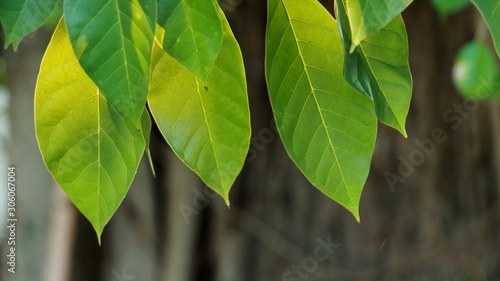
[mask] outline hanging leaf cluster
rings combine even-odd
[[[251,132],[247,88],[242,54],[223,12],[215,0],[63,0],[3,0],[0,4],[0,19],[6,34],[6,47],[12,44],[16,49],[24,37],[42,25],[58,6],[63,12],[42,61],[35,94],[35,127],[40,150],[47,168],[75,205],[91,222],[100,240],[102,232],[128,191],[144,152],[147,152],[152,119],[176,155],[229,205],[229,192],[245,161],[249,148]],[[401,13],[412,0],[338,0],[330,3],[335,6],[335,18],[316,0],[268,0],[268,17],[266,37],[265,73],[271,104],[279,133],[288,154],[309,181],[326,195],[343,205],[359,220],[359,201],[369,170],[377,132],[377,120],[406,135],[405,124],[412,92],[412,80],[408,64],[408,41]],[[472,0],[484,15],[497,47],[500,37],[498,26],[498,0]]]

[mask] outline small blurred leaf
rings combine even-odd
[[[495,61],[496,59],[492,51],[478,42],[474,41],[467,44],[461,48],[457,56],[453,69],[453,81],[455,86],[464,97],[471,99],[484,99],[489,97],[495,90],[495,81],[497,74],[498,68]]]
[[[156,173],[154,167],[150,151],[150,137],[152,125],[152,122],[148,111],[146,107],[141,117],[141,128],[140,130],[143,136],[145,143],[146,147],[145,151],[153,176],[156,177]]]
[[[457,12],[467,7],[470,2],[469,0],[431,0],[431,2],[434,7],[438,13],[442,16],[446,16]]]
[[[64,12],[63,10],[63,6],[62,2],[57,2],[52,12],[48,17],[46,21],[43,26],[47,31],[53,32],[57,26]]]

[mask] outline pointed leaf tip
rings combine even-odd
[[[357,210],[362,189],[367,177],[374,146],[377,128],[376,117],[372,100],[355,91],[343,78],[344,57],[341,39],[335,20],[317,0],[269,0],[266,42],[266,78],[272,107],[279,133],[288,154],[311,183],[325,194],[345,207],[358,219]]]
[[[394,128],[406,137],[405,123],[410,104],[413,84],[409,66],[408,40],[404,23],[400,15],[396,16],[391,22],[372,35],[368,36],[352,51],[351,20],[346,12],[345,0],[336,2],[336,13],[338,21],[338,25],[342,35],[345,60],[343,76],[353,88],[373,100],[378,119],[383,123]]]
[[[148,99],[149,108],[160,131],[175,153],[187,166],[200,176],[204,183],[224,198],[225,203],[229,205],[228,193],[237,176],[243,167],[249,148],[251,131],[246,82],[242,57],[240,49],[220,8],[219,15],[223,22],[223,39],[222,46],[205,82],[203,82],[188,69],[167,53],[165,53],[157,43],[153,52],[157,62],[154,67],[152,74],[151,90]]]
[[[75,205],[91,223],[95,230],[99,241],[104,228],[121,203],[129,188],[145,149],[144,137],[131,120],[120,112],[102,93],[81,67],[72,49],[63,19],[61,19],[51,40],[42,61],[35,92],[35,126],[37,139],[44,162],[54,178]]]

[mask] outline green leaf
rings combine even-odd
[[[380,121],[399,130],[406,138],[405,122],[410,103],[412,91],[412,79],[408,63],[408,41],[405,26],[401,16],[397,16],[387,25],[374,34],[367,37],[349,54],[349,49],[351,45],[350,28],[345,10],[345,0],[336,1],[336,9],[339,28],[342,34],[345,58],[344,67],[344,77],[354,88],[374,101],[376,113]]]
[[[150,136],[152,124],[151,119],[150,117],[147,109],[145,109],[143,114],[141,118],[141,132],[142,132],[146,147],[145,151],[147,156],[148,160],[153,176],[156,177],[156,175],[151,155],[149,146],[150,144]]]
[[[477,41],[472,41],[461,48],[456,58],[453,70],[453,81],[455,86],[464,97],[471,99],[485,99],[491,96],[495,92],[498,69],[494,53]]]
[[[413,0],[350,0],[346,1],[344,0],[346,12],[349,19],[352,42],[350,49],[351,52],[362,41],[368,36],[376,32],[388,24],[392,19],[403,11]]]
[[[151,119],[148,112],[147,108],[145,108],[143,113],[141,117],[141,126],[139,130],[142,134],[145,144],[146,144],[146,148],[149,148],[150,136],[152,124]]]
[[[48,17],[43,26],[45,30],[52,31],[54,31],[64,13],[63,8],[63,2],[62,0],[58,0],[58,1],[51,13]]]
[[[148,103],[152,114],[161,132],[174,151],[185,164],[200,176],[205,183],[224,198],[229,206],[228,196],[230,188],[243,165],[248,151],[251,132],[246,83],[241,51],[226,21],[223,21],[223,39],[222,48],[204,84],[184,67],[166,53],[157,44],[154,53],[154,60],[158,60],[152,75],[151,93],[148,97]]]
[[[170,56],[174,58],[183,66],[193,73],[200,81],[205,82],[207,76],[211,70],[218,53],[221,48],[223,39],[221,19],[218,14],[218,4],[213,0],[159,0],[158,6],[159,10],[158,22],[166,31],[163,43],[163,48]]]
[[[45,164],[56,180],[79,210],[86,216],[93,226],[100,240],[103,229],[126,195],[145,148],[144,136],[141,132],[141,127],[136,127],[133,121],[119,111],[99,90],[93,81],[89,78],[81,67],[71,47],[63,21],[62,19],[55,32],[43,59],[35,93],[35,117],[36,135]]]
[[[122,113],[138,124],[146,101],[149,84],[151,53],[154,39],[156,16],[156,0],[66,0],[64,8],[67,28],[74,51],[82,67],[88,75],[100,89],[111,103]]]
[[[463,9],[470,4],[470,0],[431,0],[431,3],[441,16],[446,16],[457,12]]]
[[[498,56],[500,57],[500,0],[470,0],[477,7],[484,19],[491,33],[496,50]]]
[[[343,67],[343,53],[340,35],[335,21],[325,9],[315,0],[270,0],[268,8],[268,21],[266,41],[266,77],[272,106],[278,129],[287,152],[311,183],[327,195],[347,208],[359,220],[358,210],[360,195],[368,174],[376,136],[376,118],[372,101],[354,90],[342,77]]]
[[[37,0],[0,0],[0,20],[6,33],[5,44],[6,49],[12,42],[15,51],[18,47],[24,36],[34,31],[44,23],[53,10],[56,4],[56,0],[45,0],[41,1]]]

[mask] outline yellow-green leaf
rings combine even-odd
[[[152,114],[161,132],[174,151],[183,162],[201,177],[205,183],[223,197],[229,206],[228,196],[230,188],[242,168],[249,148],[250,130],[249,112],[245,76],[241,52],[226,20],[223,21],[223,41],[221,50],[207,77],[206,84],[202,82],[186,68],[162,50],[160,46],[156,44],[153,61],[157,61],[152,74],[151,91],[148,97],[148,103]],[[223,14],[219,11],[222,19]]]
[[[149,130],[139,126],[116,108],[102,93],[81,67],[72,49],[63,19],[61,20],[54,34],[43,59],[35,93],[35,122],[37,138],[44,162],[55,179],[80,211],[84,214],[94,227],[99,239],[105,226],[124,198],[133,179],[145,147],[145,136],[141,129]]]

